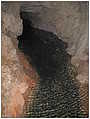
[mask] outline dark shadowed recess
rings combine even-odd
[[[32,105],[28,106],[30,107],[28,111],[26,107],[25,116],[26,117],[65,117],[84,117],[83,113],[80,109],[80,100],[77,83],[75,82],[76,81],[71,79],[76,77],[74,76],[76,75],[72,70],[72,66],[70,60],[71,60],[71,56],[66,52],[67,44],[65,43],[54,34],[54,33],[46,31],[36,28],[33,27],[31,21],[27,19],[26,19],[22,16],[26,14],[23,12],[21,13],[21,17],[23,20],[23,32],[21,36],[18,36],[19,43],[18,44],[18,48],[26,55],[31,58],[30,62],[31,62],[33,67],[36,68],[37,71],[40,77],[39,87],[34,97],[33,96],[34,99]]]

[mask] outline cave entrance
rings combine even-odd
[[[18,44],[18,48],[26,55],[31,59],[30,62],[31,62],[33,67],[36,68],[38,75],[39,73],[40,78],[39,87],[35,97],[33,100],[33,101],[32,105],[29,105],[29,112],[26,111],[25,117],[70,117],[82,117],[83,114],[82,113],[80,109],[80,100],[78,91],[78,87],[76,86],[76,82],[73,80],[71,79],[75,78],[75,72],[73,72],[71,62],[71,56],[66,52],[67,44],[65,43],[54,34],[54,33],[43,30],[33,27],[32,23],[28,18],[27,20],[27,16],[25,18],[25,15],[27,15],[25,12],[21,12],[21,17],[23,20],[23,31],[21,36],[18,36],[19,43]]]
[[[24,16],[26,15],[27,17],[27,13],[26,12],[22,12],[21,15],[22,20],[23,18],[23,31],[22,35],[18,37],[19,41],[18,47],[27,55],[30,56],[32,63],[32,65],[34,65],[40,75],[43,75],[48,77],[50,75],[55,75],[57,66],[60,65],[59,69],[61,67],[63,66],[61,66],[65,60],[65,62],[70,62],[70,55],[67,54],[65,50],[67,46],[67,44],[57,37],[54,33],[43,30],[36,28],[33,27],[32,22],[28,19],[26,18],[29,18]],[[66,57],[64,56],[65,54],[66,56]]]

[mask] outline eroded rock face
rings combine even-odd
[[[38,28],[51,31],[57,34],[59,38],[60,38],[69,44],[68,45],[67,51],[73,56],[72,59],[72,64],[74,64],[78,71],[77,79],[80,83],[80,94],[82,98],[82,108],[88,116],[88,63],[88,2],[27,2],[3,2],[2,5],[2,117],[22,117],[23,107],[26,102],[25,101],[25,92],[28,96],[28,92],[26,93],[27,90],[31,91],[31,95],[32,94],[31,87],[35,87],[36,85],[36,81],[31,80],[34,79],[38,79],[37,73],[36,72],[28,62],[23,53],[19,52],[17,47],[18,45],[17,39],[16,39],[18,35],[22,34],[23,24],[22,26],[22,21],[20,18],[20,9],[21,7],[21,11],[25,12],[29,11],[25,17],[31,20],[32,20],[34,26]],[[18,97],[20,97],[20,101],[19,99]]]
[[[67,51],[72,55],[80,54],[86,49],[88,49],[88,2],[55,2],[51,2],[45,1],[47,2],[38,1],[40,2],[27,2],[29,3],[22,2],[21,9],[21,11],[26,12],[27,12],[25,17],[31,20],[34,26],[44,30],[53,32],[57,34],[60,38],[68,43],[68,47]]]
[[[38,76],[29,64],[23,53],[20,52],[17,48],[17,36],[21,34],[22,32],[22,21],[20,18],[19,13],[19,11],[20,13],[18,4],[14,4],[14,5],[7,3],[6,2],[5,7],[3,3],[2,4],[2,42],[1,40],[2,46],[2,117],[22,117],[23,107],[25,103],[25,100],[24,95],[27,91],[31,89],[31,93],[32,92],[32,88],[35,87],[35,80],[32,79],[37,79]],[[28,72],[30,73],[27,73]]]
[[[22,20],[20,18],[20,5],[16,3],[12,4],[13,3],[9,4],[9,2],[3,2],[2,5],[2,17],[1,15],[2,19],[2,32],[6,33],[7,35],[14,38],[15,37],[16,37],[22,33],[22,28],[23,30],[22,26],[23,28],[22,24]]]

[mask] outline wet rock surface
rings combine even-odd
[[[66,44],[55,35],[53,33],[38,29],[32,27],[30,22],[27,20],[23,19],[23,30],[24,28],[22,35],[18,37],[19,42],[18,46],[20,49],[22,51],[27,55],[30,57],[32,64],[36,69],[40,77],[40,81],[38,83],[38,88],[36,88],[35,93],[32,104],[27,107],[25,112],[24,117],[84,117],[82,110],[81,112],[80,103],[80,97],[79,95],[77,82],[75,80],[76,73],[74,68],[73,67],[70,62],[71,58],[70,57],[66,51]]]

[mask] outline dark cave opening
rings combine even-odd
[[[67,48],[67,43],[64,42],[57,37],[54,33],[46,31],[36,28],[33,27],[31,21],[26,19],[23,19],[23,31],[22,35],[17,38],[20,39],[19,42],[18,46],[26,55],[30,56],[32,63],[36,68],[39,74],[40,72],[40,75],[45,74],[45,76],[52,75],[56,73],[56,68],[58,68],[58,65],[62,65],[64,61],[65,62],[70,62],[71,57],[70,55],[66,53],[65,49]],[[63,53],[65,53],[63,54],[67,56],[66,57],[62,57]],[[60,66],[59,69],[63,67],[64,66]]]
[[[75,77],[76,74],[74,73],[73,72],[70,67],[72,67],[71,62],[71,56],[66,52],[67,44],[57,37],[54,33],[43,30],[36,28],[34,28],[30,20],[24,18],[23,16],[23,12],[21,13],[21,17],[23,20],[23,32],[21,36],[18,36],[18,42],[19,40],[18,47],[18,48],[26,55],[30,57],[31,61],[33,67],[35,67],[40,77],[40,81],[39,88],[37,92],[32,106],[30,106],[30,110],[29,110],[31,113],[25,115],[25,117],[82,117],[83,115],[80,109],[80,99],[78,90],[78,86],[76,86],[76,82],[72,80],[72,77],[76,78]]]

